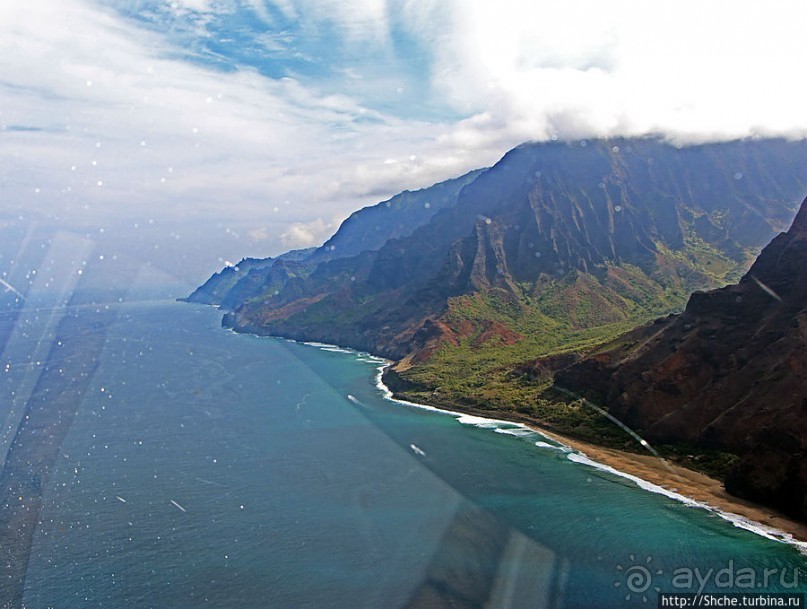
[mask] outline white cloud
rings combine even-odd
[[[389,38],[389,18],[388,3],[384,0],[297,0],[296,5],[298,14],[306,14],[313,20],[335,23],[347,38],[348,42],[357,43],[365,43],[370,40],[379,43],[387,42]]]
[[[4,105],[1,119],[4,126],[34,128],[44,131],[7,131],[2,135],[11,145],[7,160],[26,169],[14,175],[19,207],[28,207],[28,194],[39,188],[40,200],[60,209],[73,198],[91,206],[93,214],[117,213],[110,199],[148,206],[148,202],[171,203],[159,209],[161,214],[196,212],[221,206],[240,208],[240,213],[255,213],[267,200],[290,199],[315,205],[341,202],[327,200],[350,171],[352,162],[371,154],[376,140],[395,125],[343,95],[321,95],[291,79],[271,80],[249,70],[223,74],[169,58],[171,49],[157,35],[125,27],[110,15],[68,0],[57,11],[45,1],[2,7],[3,23],[15,25],[4,29],[0,44]],[[373,127],[356,127],[355,119],[374,117]],[[355,148],[357,152],[345,155],[345,149]],[[395,147],[390,140],[383,147]]]
[[[269,10],[263,0],[244,0],[245,4],[248,5],[263,22],[269,24],[273,24],[274,20]]]
[[[166,4],[175,9],[184,9],[199,12],[214,12],[216,9],[216,4],[215,0],[172,0]]]
[[[269,240],[271,233],[268,227],[262,226],[263,227],[253,228],[247,231],[247,234],[250,240],[254,242],[259,242]]]
[[[562,3],[519,0],[342,0],[246,0],[267,22],[278,15],[301,23],[300,37],[316,26],[333,25],[341,43],[381,58],[397,53],[392,30],[404,29],[427,59],[432,106],[450,106],[461,118],[442,122],[396,118],[398,73],[366,78],[361,68],[341,66],[345,90],[324,94],[310,78],[270,79],[246,67],[223,73],[182,58],[188,56],[157,31],[147,31],[86,0],[29,0],[0,3],[0,172],[4,190],[0,220],[21,213],[38,215],[45,221],[79,227],[142,224],[152,218],[183,227],[185,245],[197,226],[205,225],[205,236],[226,232],[227,256],[238,257],[239,243],[259,244],[266,250],[249,254],[275,254],[283,247],[317,244],[336,226],[320,218],[340,217],[406,188],[418,188],[492,162],[523,140],[659,132],[684,140],[763,134],[807,134],[807,113],[803,113],[801,73],[807,59],[800,31],[807,18],[807,3],[782,0],[773,7],[759,2],[569,0]],[[176,13],[206,18],[237,9],[237,0],[180,0],[164,4]],[[377,93],[389,88],[385,112],[371,110],[353,96],[356,81],[378,80]],[[283,49],[296,43],[291,33],[266,31]]]
[[[288,19],[293,19],[297,17],[297,12],[294,5],[293,0],[270,0],[271,4],[278,10]]]
[[[554,132],[566,137],[661,132],[682,139],[741,136],[757,133],[805,132],[807,120],[798,103],[804,86],[798,76],[807,58],[800,32],[807,19],[807,4],[791,0],[772,5],[757,1],[704,3],[691,0],[655,0],[651,2],[572,0],[563,3],[502,0],[494,4],[483,0],[453,0],[455,19],[447,42],[439,53],[433,85],[460,110],[490,115],[499,127],[496,133],[504,142],[512,136],[544,138]],[[465,133],[474,126],[465,123],[459,133]]]
[[[322,244],[333,231],[334,227],[331,223],[327,223],[321,218],[317,218],[307,223],[293,223],[281,236],[282,243],[289,248],[302,248],[314,246]]]

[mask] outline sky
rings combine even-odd
[[[11,280],[9,269],[36,248],[52,250],[56,240],[83,243],[76,260],[90,251],[97,260],[127,259],[148,266],[156,276],[191,287],[228,262],[322,243],[353,210],[496,162],[507,150],[525,141],[658,134],[680,144],[753,136],[807,136],[803,75],[807,54],[802,38],[807,2],[795,1],[434,0],[11,0],[0,5],[0,276]]]

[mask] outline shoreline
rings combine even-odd
[[[651,454],[638,454],[601,446],[588,442],[571,438],[546,428],[536,421],[527,417],[497,418],[490,413],[471,410],[450,410],[425,404],[421,404],[398,398],[383,381],[383,371],[392,363],[372,355],[382,363],[378,368],[376,384],[387,399],[404,405],[446,414],[456,418],[473,417],[488,421],[520,426],[570,449],[583,457],[578,462],[632,480],[643,490],[662,494],[692,507],[709,511],[721,517],[733,525],[774,541],[794,546],[803,554],[807,555],[807,524],[799,522],[775,510],[729,494],[723,487],[723,483],[704,474]]]
[[[566,437],[544,429],[537,425],[524,424],[530,429],[570,448],[597,462],[693,501],[699,507],[712,511],[724,517],[736,526],[747,529],[770,538],[797,546],[803,553],[807,551],[807,524],[796,521],[774,510],[729,494],[721,482],[704,474],[650,454],[635,454]],[[749,526],[741,526],[744,519]]]
[[[721,517],[734,526],[744,529],[771,540],[791,545],[807,556],[807,523],[801,523],[771,508],[728,494],[721,482],[704,474],[653,455],[632,453],[602,446],[568,437],[545,427],[538,421],[528,417],[494,418],[493,413],[472,410],[451,410],[401,399],[383,382],[383,371],[394,362],[368,352],[317,341],[306,341],[239,331],[227,327],[230,332],[264,338],[275,338],[328,351],[366,356],[377,362],[376,385],[386,399],[403,405],[445,414],[458,418],[469,417],[518,426],[528,429],[574,451],[584,458],[579,462],[634,481],[641,490],[662,494],[694,508],[707,510]]]

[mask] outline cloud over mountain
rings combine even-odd
[[[259,242],[278,251],[296,223],[311,223],[322,217],[344,217],[349,211],[405,188],[420,187],[492,161],[523,140],[661,133],[681,142],[765,134],[804,135],[807,119],[799,106],[801,84],[797,76],[805,62],[798,29],[807,19],[804,3],[784,1],[773,11],[756,2],[590,2],[541,3],[507,0],[495,4],[474,0],[352,0],[347,2],[236,0],[36,0],[0,5],[0,86],[3,147],[1,176],[6,194],[2,212],[71,227],[130,225],[133,219],[179,221],[199,231],[245,233],[258,222],[276,237]]]

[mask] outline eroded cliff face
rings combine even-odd
[[[619,140],[567,143],[528,144],[512,150],[493,167],[476,176],[461,188],[453,205],[446,206],[409,234],[389,239],[376,250],[316,263],[304,273],[287,273],[278,279],[263,270],[267,283],[252,282],[245,296],[234,301],[225,323],[241,330],[311,340],[321,340],[372,351],[397,360],[407,356],[421,359],[440,342],[458,340],[464,335],[456,320],[468,319],[482,333],[487,322],[500,322],[518,335],[518,318],[541,315],[578,329],[647,318],[682,307],[690,291],[720,286],[793,217],[793,203],[807,187],[807,146],[804,142],[746,141],[680,148],[653,139]],[[475,294],[484,295],[488,308],[509,311],[504,317],[459,310],[468,303],[455,298]]]
[[[229,306],[224,323],[240,331],[341,344],[399,360],[396,371],[415,377],[431,390],[445,383],[445,370],[456,370],[458,360],[480,365],[479,351],[495,367],[506,350],[509,364],[576,349],[587,350],[639,322],[660,317],[579,361],[565,355],[524,369],[526,375],[546,381],[557,368],[557,385],[597,397],[617,415],[655,441],[684,442],[731,451],[744,457],[726,483],[731,492],[781,507],[792,514],[807,516],[807,412],[805,380],[807,323],[805,281],[807,213],[803,205],[790,230],[774,239],[738,283],[712,291],[739,278],[763,246],[789,225],[807,188],[807,141],[753,140],[679,148],[651,138],[527,144],[512,150],[490,169],[391,200],[403,205],[399,211],[382,204],[355,214],[327,244],[312,253],[292,253],[271,261],[246,261],[240,270],[224,271],[196,294]],[[414,212],[438,193],[444,198],[435,213]],[[678,316],[659,317],[685,307]]]
[[[805,200],[789,231],[774,238],[738,284],[707,292],[693,293],[683,314],[640,328],[621,341],[621,347],[596,354],[556,374],[556,385],[589,394],[606,405],[611,413],[639,430],[651,441],[666,442],[682,441],[736,452],[742,459],[725,482],[729,492],[780,508],[791,514],[807,519],[807,204]]]
[[[481,351],[494,368],[502,351],[507,351],[507,366],[555,353],[520,372],[545,383],[557,369],[556,385],[598,397],[613,413],[657,442],[684,442],[731,451],[744,457],[726,482],[731,492],[781,507],[792,514],[807,516],[807,386],[807,281],[807,212],[803,206],[788,232],[769,240],[790,225],[798,202],[807,190],[807,141],[753,140],[679,148],[653,138],[526,144],[511,151],[490,169],[396,198],[401,210],[383,204],[357,212],[322,249],[284,255],[273,261],[249,261],[210,280],[196,296],[216,300],[231,309],[223,322],[239,331],[340,344],[399,360],[395,370],[411,377],[430,390],[445,384],[445,370],[456,370],[458,360],[479,365]],[[566,354],[572,347],[585,351],[636,324],[659,317],[579,361]],[[436,213],[415,211],[439,194],[441,202]],[[770,243],[738,283],[714,290],[740,278],[759,250]],[[659,316],[683,309],[681,315]]]

